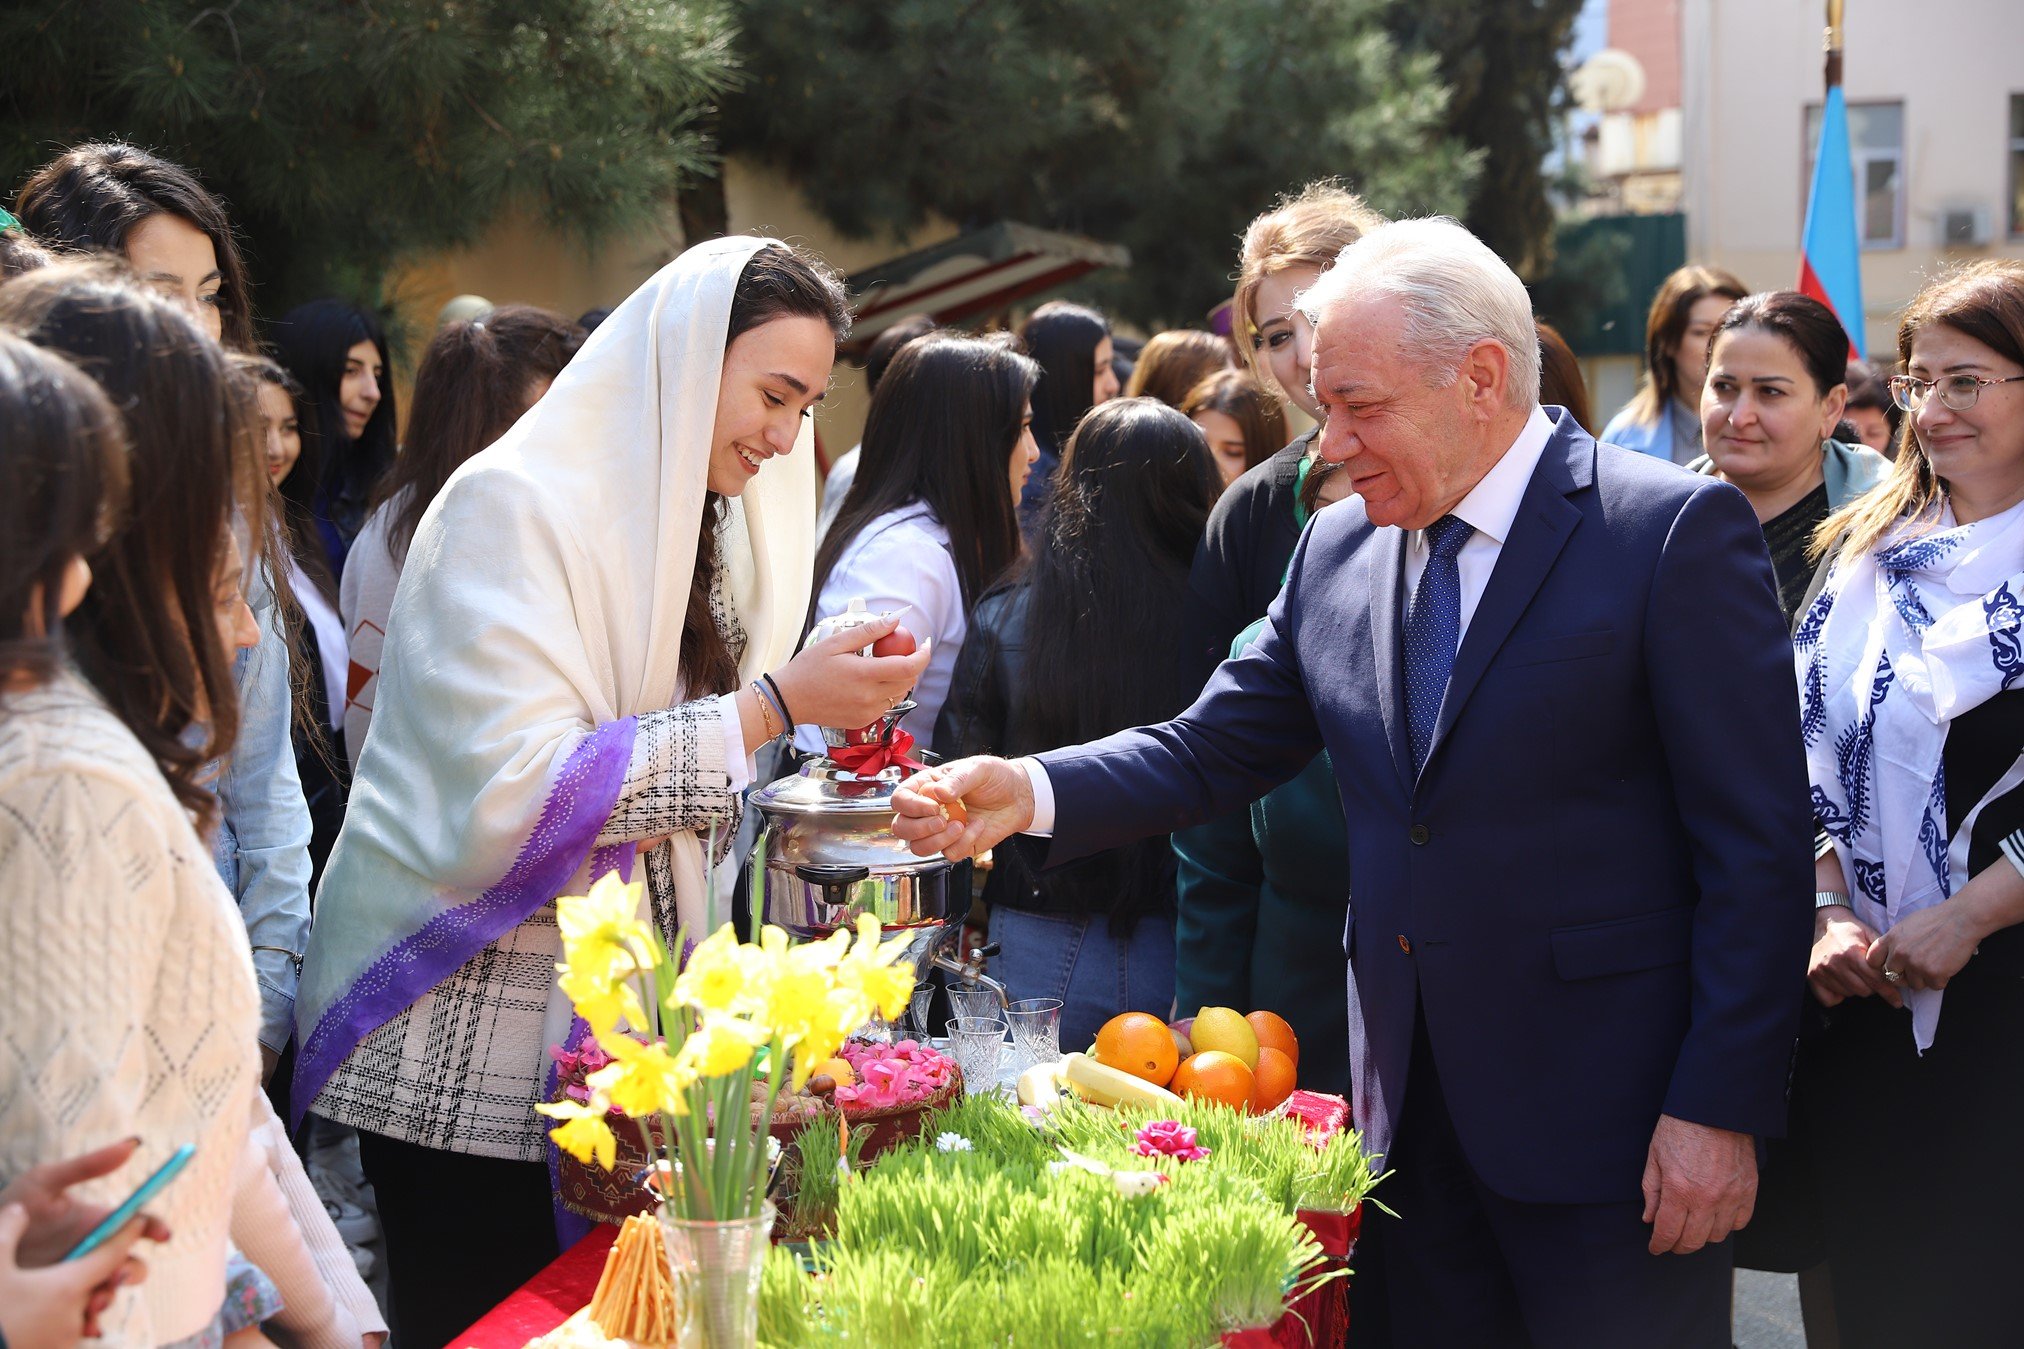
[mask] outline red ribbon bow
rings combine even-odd
[[[900,767],[910,773],[922,771],[926,766],[911,755],[916,742],[909,733],[895,726],[888,738],[869,743],[830,747],[828,757],[835,764],[861,778],[875,777],[889,767]]]

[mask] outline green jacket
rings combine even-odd
[[[1863,445],[1850,445],[1831,438],[1823,442],[1823,479],[1829,515],[1875,486],[1888,475],[1892,461]],[[1795,632],[1824,582],[1833,560],[1831,555],[1810,566],[1810,579],[1800,599],[1785,588],[1799,579],[1794,575],[1780,571],[1781,603],[1798,599],[1789,618]],[[1712,477],[1717,473],[1711,457],[1703,454],[1686,466],[1691,471]],[[1774,551],[1774,567],[1781,563]],[[1806,566],[1804,557],[1795,560]]]
[[[1289,1022],[1300,1042],[1299,1081],[1303,1088],[1348,1094],[1348,962],[1342,946],[1348,906],[1347,831],[1330,761],[1323,753],[1297,776],[1243,810],[1173,835],[1177,872],[1175,996],[1177,1016],[1191,1016],[1205,1005],[1277,1012]],[[1237,636],[1232,655],[1254,638],[1262,619]],[[1304,524],[1304,512],[1296,509],[1296,524]]]
[[[1300,1042],[1300,1086],[1342,1094],[1348,1087],[1347,959],[1342,946],[1348,906],[1347,832],[1332,768],[1326,754],[1248,808],[1172,836],[1178,866],[1175,987],[1176,1012],[1187,1017],[1207,1005],[1276,1012],[1289,1022]]]

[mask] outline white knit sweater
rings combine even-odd
[[[228,1231],[258,1086],[258,992],[243,924],[203,845],[147,752],[82,681],[66,673],[39,689],[0,698],[0,1046],[0,1177],[138,1134],[141,1145],[126,1168],[79,1191],[99,1203],[117,1203],[183,1143],[195,1143],[196,1155],[178,1180],[148,1205],[174,1232],[170,1242],[144,1251],[151,1273],[140,1291],[122,1293],[104,1322],[108,1341],[131,1346],[170,1342],[202,1331],[221,1306]]]

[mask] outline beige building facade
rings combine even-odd
[[[417,338],[412,349],[417,358],[441,306],[453,296],[476,293],[496,303],[532,303],[572,317],[594,308],[614,306],[686,246],[672,201],[658,222],[632,235],[605,240],[592,247],[552,230],[525,213],[501,216],[475,245],[413,262],[389,280],[389,295]],[[844,274],[957,235],[954,224],[934,219],[909,235],[848,239],[839,236],[806,202],[784,175],[769,167],[734,158],[723,166],[728,225],[735,232],[762,232],[811,249]],[[867,407],[860,370],[848,362],[838,362],[831,391],[817,412],[820,449],[831,459],[857,443]]]
[[[1894,361],[1896,317],[1925,281],[1956,262],[1987,256],[2024,257],[2024,5],[2013,0],[1850,0],[1846,15],[1844,92],[1848,101],[1861,233],[1865,333],[1872,360]],[[1683,182],[1689,258],[1730,267],[1755,289],[1795,285],[1799,246],[1823,81],[1824,5],[1818,0],[1681,0]]]

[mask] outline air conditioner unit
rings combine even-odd
[[[1990,227],[1988,213],[1984,207],[1948,207],[1940,213],[1940,240],[1943,247],[1953,249],[1986,247],[1990,240]]]

